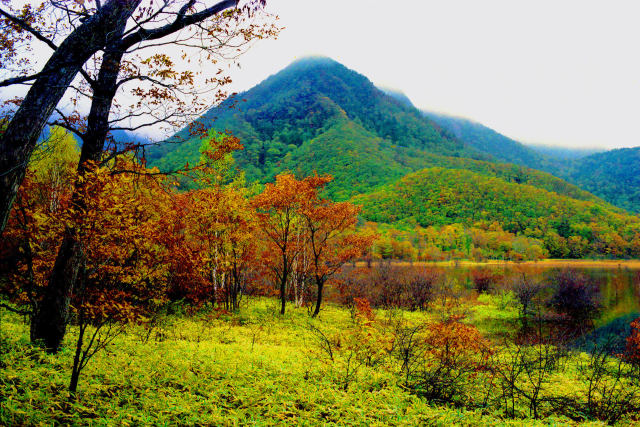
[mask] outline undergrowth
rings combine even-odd
[[[131,326],[104,351],[97,354],[82,374],[78,392],[72,400],[67,391],[73,356],[73,344],[77,331],[72,327],[62,351],[56,355],[47,354],[29,344],[29,328],[20,317],[3,311],[0,326],[0,425],[244,425],[318,424],[371,425],[543,425],[603,424],[581,414],[548,414],[537,420],[530,418],[527,406],[522,402],[513,407],[516,417],[511,417],[497,404],[489,404],[484,374],[466,378],[465,400],[486,403],[469,405],[429,401],[410,388],[417,380],[403,381],[397,343],[398,325],[409,328],[435,319],[435,313],[374,310],[369,318],[363,320],[346,308],[327,306],[318,319],[310,320],[306,308],[292,308],[284,318],[278,314],[275,300],[254,298],[237,315],[205,310],[192,315],[180,314],[168,315],[153,327]],[[484,295],[466,311],[465,322],[477,324],[482,334],[497,343],[516,320],[517,312],[506,307],[511,295]],[[567,362],[564,370],[556,370],[545,380],[569,396],[580,396],[582,391],[573,380],[588,357],[583,354]],[[619,423],[632,423],[631,418],[625,417]],[[495,398],[499,400],[499,389],[496,381]],[[411,375],[423,374],[422,368]]]

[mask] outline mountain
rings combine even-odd
[[[246,147],[234,155],[237,165],[244,170],[249,180],[269,180],[283,170],[317,171],[343,177],[342,181],[336,180],[332,189],[344,197],[399,177],[416,168],[412,156],[413,152],[482,159],[487,157],[452,136],[423,115],[414,107],[400,102],[376,88],[367,78],[328,58],[306,58],[297,61],[248,91],[240,94],[204,114],[197,122],[208,128],[232,131]],[[148,153],[148,162],[166,170],[199,161],[199,138],[191,138],[184,129],[173,138],[187,140],[179,144],[164,144]]]
[[[571,163],[564,173],[568,179],[594,194],[614,204],[632,212],[640,213],[640,147],[617,149],[595,154],[575,160]]]
[[[561,147],[538,146],[529,146],[509,138],[487,127],[470,120],[423,111],[425,115],[465,144],[500,161],[513,163],[548,172],[584,189],[614,205],[632,212],[640,212],[640,148],[622,149],[601,152],[591,149],[573,149]]]
[[[234,154],[237,165],[244,170],[249,181],[269,181],[278,173],[288,170],[305,176],[314,172],[332,174],[336,179],[327,187],[328,195],[334,199],[343,200],[398,179],[410,172],[430,167],[439,167],[470,170],[512,182],[527,183],[582,200],[594,200],[594,196],[553,176],[526,167],[488,162],[496,157],[472,147],[473,141],[461,140],[416,109],[407,97],[398,92],[378,89],[365,77],[328,58],[306,58],[295,62],[248,91],[207,112],[199,121],[202,125],[222,131],[229,129],[243,142],[245,149]],[[179,168],[187,162],[193,164],[199,162],[201,139],[189,137],[188,132],[184,130],[171,140],[186,140],[178,144],[163,144],[148,151],[149,164],[168,170]]]
[[[424,115],[429,118],[452,134],[458,139],[479,151],[489,154],[499,161],[517,164],[554,173],[557,169],[559,164],[551,158],[519,142],[505,136],[483,125],[467,119],[449,116],[426,111],[422,111]]]
[[[302,177],[314,173],[334,175],[334,180],[327,186],[326,195],[335,200],[350,200],[363,205],[363,219],[386,224],[387,229],[405,232],[423,227],[432,227],[431,235],[451,236],[442,227],[463,227],[467,239],[479,238],[489,257],[509,253],[501,241],[508,238],[512,244],[530,248],[544,246],[543,253],[559,257],[591,255],[635,256],[640,243],[640,220],[587,191],[540,169],[560,173],[576,182],[594,182],[594,175],[605,179],[618,179],[608,167],[593,169],[597,166],[585,157],[580,164],[552,158],[472,121],[418,111],[406,96],[396,91],[378,89],[365,77],[328,58],[309,58],[298,61],[249,90],[208,111],[195,123],[215,131],[231,130],[245,146],[233,155],[236,166],[243,170],[248,181],[269,182],[282,171],[291,171]],[[148,159],[150,164],[165,170],[199,162],[202,140],[183,130],[166,143],[149,151]],[[606,158],[607,165],[617,162],[623,168],[631,170],[632,165],[620,163],[621,159]],[[450,244],[441,242],[442,250]]]

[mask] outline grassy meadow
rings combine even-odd
[[[77,329],[72,326],[61,352],[52,356],[29,344],[29,327],[20,316],[0,310],[0,425],[327,425],[606,425],[608,410],[620,410],[624,399],[640,405],[640,375],[614,378],[616,360],[605,361],[607,375],[595,378],[591,355],[575,349],[548,357],[550,344],[513,345],[521,311],[510,290],[480,294],[470,291],[452,301],[436,296],[427,311],[370,309],[367,303],[347,307],[331,303],[324,307],[318,319],[311,319],[307,308],[290,305],[284,317],[278,313],[278,300],[264,297],[244,298],[240,311],[233,314],[208,307],[188,313],[179,305],[147,325],[130,325],[90,361],[82,373],[78,393],[73,397],[67,392]],[[419,326],[440,324],[469,336],[444,342],[452,351],[455,369],[442,369],[443,354],[436,347],[415,349],[427,363],[413,370],[404,367],[402,354],[409,331],[431,343],[435,335]],[[452,391],[448,399],[428,394],[415,378],[436,378],[449,378]],[[517,368],[513,361],[526,353],[534,364],[546,364],[543,370]],[[625,413],[613,422],[619,425],[632,425],[640,421],[638,414]],[[532,413],[531,394],[536,392],[536,414]],[[486,356],[479,365],[478,352]],[[508,377],[516,378],[509,387]],[[589,386],[593,395],[588,402]]]

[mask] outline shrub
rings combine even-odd
[[[481,373],[492,371],[490,357],[493,351],[490,345],[474,326],[463,324],[457,318],[453,320],[414,327],[397,327],[395,332],[394,351],[395,357],[401,364],[399,371],[404,387],[421,397],[436,402],[471,406],[473,393],[477,385],[475,381]]]
[[[582,328],[591,324],[594,319],[598,316],[602,308],[600,292],[598,286],[585,275],[572,269],[564,269],[552,275],[551,280],[554,292],[548,304],[557,312],[565,316],[567,320],[575,326]]]
[[[630,324],[632,330],[630,335],[626,339],[625,353],[624,356],[627,361],[636,367],[640,369],[640,318],[638,318]]]
[[[522,278],[517,279],[514,284],[513,287],[514,294],[520,306],[520,320],[524,329],[528,328],[531,315],[535,314],[535,310],[536,298],[540,296],[543,286],[541,283],[535,282],[523,275]],[[538,302],[538,308],[540,305],[539,300]]]
[[[480,269],[476,270],[471,270],[471,277],[473,282],[474,288],[478,293],[488,293],[496,282],[496,276],[490,271],[486,269]]]
[[[637,415],[640,410],[640,388],[639,379],[634,373],[633,366],[624,362],[621,358],[615,355],[615,348],[619,347],[616,342],[622,339],[618,337],[612,337],[602,345],[594,344],[586,363],[580,364],[578,370],[581,378],[586,388],[586,402],[582,402],[583,411],[593,417],[614,424],[627,415],[633,414]]]
[[[407,279],[405,293],[405,306],[412,310],[426,310],[434,298],[435,288],[436,284],[441,280],[441,274],[435,270],[427,269],[423,269],[417,271]]]

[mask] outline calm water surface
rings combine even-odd
[[[571,266],[570,268],[587,276],[598,285],[602,298],[603,310],[596,326],[602,325],[623,316],[640,312],[640,269],[637,264],[630,267],[621,264],[617,266],[607,266],[606,268],[592,267]],[[471,284],[473,270],[484,269],[489,269],[500,277],[498,287],[507,287],[510,282],[524,274],[529,278],[550,283],[550,278],[562,268],[555,266],[506,264],[498,266],[494,265],[488,266],[460,266],[442,267],[446,274],[451,274]]]

